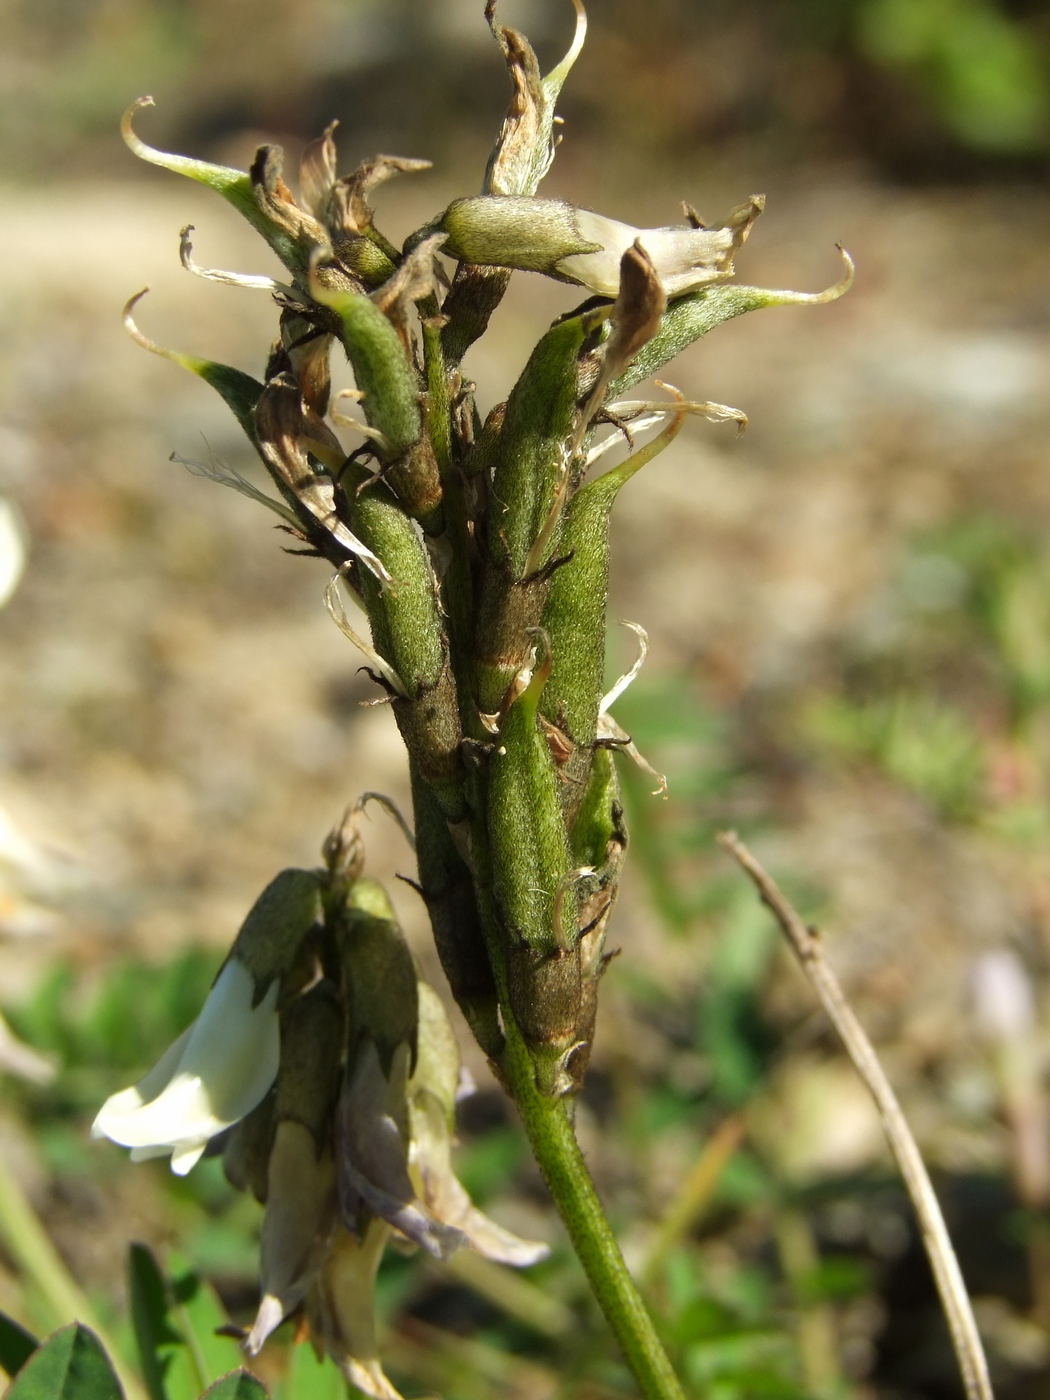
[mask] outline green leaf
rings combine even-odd
[[[218,1329],[229,1325],[229,1319],[215,1289],[207,1281],[200,1278],[180,1257],[173,1253],[171,1257],[171,1286],[175,1304],[172,1314],[173,1320],[193,1350],[197,1363],[203,1374],[202,1385],[237,1365],[241,1355],[238,1345],[231,1337],[216,1334]]]
[[[281,1400],[346,1400],[346,1383],[335,1365],[326,1356],[319,1361],[310,1344],[292,1346],[289,1369],[281,1393]]]
[[[132,1319],[150,1400],[196,1400],[204,1387],[240,1360],[235,1341],[215,1334],[228,1320],[214,1289],[199,1279],[181,1260],[173,1261],[173,1278],[167,1281],[148,1247],[136,1243],[130,1248],[128,1269]]]
[[[217,1381],[201,1396],[201,1400],[269,1400],[270,1393],[260,1381],[245,1370],[241,1369],[228,1374]]]
[[[183,1345],[182,1339],[171,1325],[169,1314],[169,1300],[165,1281],[151,1251],[145,1245],[134,1243],[129,1247],[128,1278],[131,1316],[144,1378],[151,1400],[172,1400],[176,1392],[165,1383],[173,1361],[172,1350]]]
[[[9,1377],[14,1377],[40,1345],[38,1340],[16,1321],[0,1311],[0,1365]]]
[[[6,1400],[123,1400],[122,1390],[112,1366],[95,1334],[78,1322],[56,1331],[25,1363],[7,1393]]]

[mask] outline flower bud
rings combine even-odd
[[[616,298],[619,289],[621,258],[636,242],[648,256],[668,298],[677,298],[706,284],[733,276],[732,259],[764,207],[764,196],[756,195],[730,213],[724,226],[714,229],[687,226],[641,230],[606,216],[559,201],[493,195],[468,197],[452,202],[441,221],[447,235],[445,251],[463,261],[538,272],[586,287],[602,296]]]

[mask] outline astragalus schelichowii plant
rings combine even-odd
[[[332,565],[326,605],[367,658],[379,697],[388,701],[409,755],[419,884],[452,995],[516,1107],[597,1298],[645,1395],[680,1396],[680,1389],[618,1250],[572,1133],[572,1102],[587,1069],[610,917],[628,844],[616,763],[640,759],[609,709],[629,677],[604,693],[609,514],[624,483],[671,442],[688,413],[744,424],[744,414],[717,404],[687,402],[670,386],[630,396],[680,351],[728,319],[763,307],[830,302],[847,289],[852,271],[822,294],[764,290],[733,282],[733,262],[764,206],[755,194],[710,228],[688,206],[685,226],[644,230],[536,193],[557,145],[555,101],[584,40],[585,16],[577,0],[576,38],[561,64],[542,77],[529,42],[485,11],[514,88],[479,194],[456,199],[397,248],[377,227],[370,198],[380,182],[426,163],[380,155],[340,176],[333,127],[303,151],[296,196],[284,181],[280,149],[262,146],[248,173],[158,151],[136,132],[145,98],[125,116],[124,137],[136,155],[212,187],[252,223],[287,268],[283,281],[198,268],[185,230],[181,256],[190,272],[267,291],[277,307],[277,334],[260,376],[154,345],[126,311],[130,334],[208,381],[232,408],[273,482],[272,496],[234,475],[215,474],[276,512],[294,549]],[[249,913],[199,1019],[141,1083],[111,1098],[95,1128],[140,1157],[170,1153],[174,1171],[187,1172],[202,1153],[222,1153],[229,1179],[264,1201],[261,1307],[244,1343],[254,1352],[283,1317],[302,1309],[315,1339],[368,1395],[394,1397],[374,1344],[372,1284],[381,1254],[392,1235],[443,1256],[464,1245],[516,1266],[534,1262],[544,1251],[501,1230],[476,1211],[450,1169],[450,1145],[460,1062],[438,994],[421,981],[383,889],[365,875],[354,815],[328,839],[322,869],[280,873]],[[507,400],[481,416],[462,365],[517,271],[556,278],[586,293],[538,342]],[[331,401],[331,354],[346,355],[356,382],[352,415]],[[599,458],[622,441],[631,449],[621,464],[599,475]],[[367,619],[367,637],[346,616],[347,593]]]

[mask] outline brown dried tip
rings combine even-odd
[[[612,330],[606,345],[598,379],[581,416],[572,448],[573,456],[579,451],[589,423],[600,406],[608,386],[656,334],[666,307],[666,294],[652,261],[638,238],[621,258],[619,293],[610,314]]]
[[[403,173],[416,173],[432,168],[432,162],[420,159],[404,158],[380,154],[364,162],[351,174],[337,181],[331,191],[331,226],[340,228],[347,236],[360,235],[373,226],[373,213],[369,203],[369,197],[373,190],[393,176]]]

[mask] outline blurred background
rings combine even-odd
[[[677,221],[683,198],[712,219],[759,190],[769,204],[736,266],[741,281],[815,291],[838,278],[837,240],[857,259],[856,287],[834,306],[760,311],[719,329],[666,370],[687,396],[729,403],[750,415],[746,436],[698,421],[627,489],[614,533],[612,614],[649,630],[651,660],[616,712],[671,787],[661,802],[644,774],[625,772],[633,847],[579,1126],[594,1173],[689,1385],[702,1397],[792,1396],[946,1400],[960,1394],[929,1274],[871,1108],[752,891],[711,840],[735,825],[815,921],[902,1098],[945,1203],[1003,1399],[1050,1396],[1050,786],[1050,9],[1038,0],[592,0],[590,38],[564,93],[565,140],[543,190],[644,227]],[[121,1335],[127,1240],[166,1250],[241,1322],[254,1311],[258,1212],[206,1161],[184,1182],[86,1136],[102,1098],[138,1075],[194,1016],[231,937],[258,891],[282,866],[314,863],[324,834],[359,792],[377,788],[408,805],[403,759],[392,720],[322,606],[325,566],[283,554],[266,512],[199,475],[218,459],[255,478],[256,465],[227,410],[201,382],[130,344],[119,308],[147,283],[138,323],[159,342],[260,373],[277,322],[267,294],[195,281],[178,264],[178,229],[192,222],[198,262],[250,272],[274,272],[270,252],[209,191],[135,162],[116,133],[121,110],[143,92],[157,99],[136,125],[151,143],[245,168],[262,139],[283,143],[293,172],[301,145],[338,116],[341,172],[379,150],[435,162],[380,193],[378,223],[396,242],[458,195],[476,191],[507,100],[507,74],[475,0],[0,0],[0,1007],[0,1159],[42,1216],[75,1278]],[[470,1051],[478,1093],[462,1106],[461,1171],[480,1203],[506,1225],[554,1244],[554,1258],[525,1277],[393,1257],[380,1278],[389,1372],[407,1394],[534,1399],[631,1393],[498,1088]],[[488,337],[467,359],[483,411],[506,394],[537,335],[577,298],[570,288],[518,273]],[[551,66],[572,34],[568,0],[515,0],[500,9]],[[56,1321],[0,1249],[0,1307],[38,1330]],[[394,825],[377,814],[368,827],[370,872],[390,882],[413,861]],[[437,980],[420,904],[406,885],[394,894],[419,956]],[[289,1352],[276,1345],[259,1366],[278,1385]],[[634,659],[632,634],[613,644],[612,675]]]

